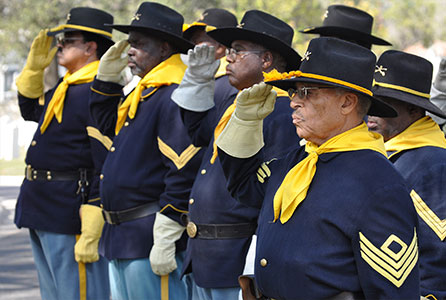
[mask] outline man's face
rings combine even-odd
[[[384,141],[387,141],[397,135],[403,131],[408,127],[412,120],[408,108],[409,105],[401,101],[396,100],[389,98],[379,98],[384,102],[392,106],[397,112],[398,116],[394,118],[384,118],[372,116],[368,116],[368,120],[367,125],[371,131],[376,131],[384,137]]]
[[[297,93],[291,98],[290,106],[294,111],[292,114],[293,123],[299,136],[318,145],[320,145],[335,135],[339,134],[339,129],[342,127],[343,117],[340,110],[342,93],[339,93],[332,87],[309,83],[297,83],[296,88],[302,91]],[[306,95],[303,88],[307,88]]]
[[[263,81],[262,62],[261,54],[266,50],[259,45],[247,41],[237,40],[232,42],[231,47],[238,53],[231,53],[225,57],[229,64],[226,69],[230,84],[239,90],[250,87],[255,84]]]
[[[128,52],[128,65],[133,75],[137,75],[143,77],[162,61],[162,53],[161,46],[162,42],[155,38],[136,31],[131,31],[129,34],[128,41],[130,45]]]
[[[89,44],[85,42],[81,33],[79,32],[66,32],[64,35],[59,37],[57,43],[58,50],[57,55],[58,63],[72,73],[76,71],[85,65],[89,57],[84,54]]]

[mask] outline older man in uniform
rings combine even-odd
[[[29,227],[33,252],[39,278],[42,299],[108,299],[109,293],[107,262],[98,256],[98,244],[104,223],[99,205],[99,173],[106,154],[107,139],[95,128],[92,120],[88,113],[88,100],[91,84],[97,72],[100,57],[113,44],[111,30],[103,24],[113,22],[113,16],[103,11],[85,7],[78,7],[70,10],[65,24],[51,30],[42,30],[32,44],[26,65],[17,79],[19,104],[23,119],[38,122],[39,126],[26,156],[26,177],[21,187],[16,209],[15,222],[17,227]],[[67,73],[52,90],[43,93],[43,78],[44,70],[54,57],[56,50],[59,64],[67,69]],[[57,48],[51,49],[52,35],[64,34],[58,38]]]
[[[446,299],[446,246],[445,241],[446,195],[444,191],[446,179],[446,141],[443,133],[439,127],[425,112],[429,112],[445,120],[446,116],[439,108],[429,101],[433,67],[431,63],[423,58],[399,51],[391,50],[383,53],[377,63],[375,75],[374,95],[395,108],[398,113],[398,117],[393,119],[369,117],[368,124],[370,129],[383,135],[386,149],[390,160],[402,175],[408,184],[413,202],[419,217],[420,228],[419,233],[421,295],[427,297],[432,294],[436,299]]]
[[[228,188],[237,199],[247,205],[260,208],[255,271],[255,280],[263,295],[277,299],[324,299],[338,297],[342,299],[419,299],[419,289],[417,227],[417,217],[404,181],[387,159],[381,135],[369,132],[363,118],[366,113],[383,116],[395,116],[395,111],[372,96],[371,90],[376,57],[372,52],[360,46],[339,39],[322,37],[311,41],[298,71],[282,74],[273,73],[265,75],[265,82],[289,91],[293,113],[293,122],[299,136],[307,141],[306,146],[290,152],[284,159],[264,161],[261,131],[263,120],[273,109],[275,94],[264,82],[242,92],[235,112],[217,142],[223,168],[228,179]],[[266,178],[259,179],[257,173],[267,174]]]
[[[353,7],[338,4],[334,5],[330,5],[325,12],[322,26],[316,27],[309,27],[299,32],[306,34],[319,34],[319,36],[334,37],[349,41],[369,49],[374,45],[391,46],[390,43],[382,39],[371,34],[373,25],[373,17],[365,11]]]
[[[263,80],[263,73],[276,69],[282,72],[298,67],[301,58],[291,47],[294,32],[290,26],[273,16],[260,11],[252,10],[245,14],[239,26],[224,27],[208,32],[211,37],[228,48],[226,59],[228,63],[226,80],[233,86],[231,94],[219,88],[216,81],[214,90],[214,75],[219,65],[214,56],[214,52],[220,49],[203,46],[196,46],[194,51],[189,50],[189,67],[183,80],[178,89],[174,91],[172,98],[182,109],[186,126],[196,135],[200,134],[201,140],[206,141],[207,149],[192,189],[189,205],[189,214],[188,233],[190,237],[187,250],[187,262],[191,268],[194,280],[194,299],[237,299],[240,289],[238,285],[238,276],[242,274],[249,245],[257,226],[258,209],[248,207],[236,201],[227,191],[223,172],[214,142],[232,115],[238,100],[233,101],[237,92]],[[288,97],[284,91],[279,91],[280,95],[273,112],[265,121],[266,150],[269,158],[278,157],[290,149],[298,147],[298,138],[291,123]]]
[[[181,81],[186,67],[181,60],[179,52],[184,53],[194,45],[182,38],[183,17],[175,11],[159,3],[145,2],[139,6],[130,25],[112,25],[116,29],[128,34],[128,39],[119,42],[106,53],[101,61],[98,73],[92,87],[90,108],[93,116],[104,133],[115,138],[102,168],[100,191],[106,222],[100,246],[101,251],[110,261],[110,280],[113,299],[186,299],[186,285],[180,278],[186,238],[184,227],[180,222],[180,214],[187,212],[187,202],[191,187],[201,159],[199,148],[193,147],[182,122],[178,106],[170,100],[171,93]],[[127,64],[133,73],[141,78],[134,90],[123,99],[121,71]],[[128,58],[123,53],[129,43]]]

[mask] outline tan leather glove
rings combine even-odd
[[[175,256],[176,249],[175,242],[180,239],[185,229],[185,227],[159,212],[156,215],[153,230],[153,235],[154,243],[151,250],[149,259],[151,264],[152,270],[154,273],[160,276],[166,275],[174,271],[177,267]]]
[[[75,261],[85,263],[90,263],[95,262],[99,260],[98,247],[99,240],[101,236],[104,224],[104,220],[102,215],[102,211],[101,207],[85,204],[81,206],[81,235],[79,239],[75,245]]]
[[[225,128],[216,141],[217,146],[226,153],[234,157],[241,158],[247,158],[256,154],[264,146],[263,135],[263,119],[267,117],[274,109],[277,93],[271,89],[273,87],[262,82],[242,91],[237,98],[236,108],[234,113]]]
[[[125,81],[124,77],[122,73],[128,62],[128,56],[125,50],[128,48],[129,44],[127,40],[121,40],[108,49],[105,54],[101,57],[97,75],[96,78],[103,81],[117,83],[125,86]]]
[[[47,36],[48,28],[40,31],[38,35],[33,42],[24,68],[16,80],[16,85],[19,93],[28,98],[39,98],[44,92],[43,78],[45,69],[50,64],[54,56],[57,51],[57,47],[53,47],[50,51],[51,44],[54,37]]]

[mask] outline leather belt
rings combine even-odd
[[[187,224],[186,229],[187,233],[190,238],[209,239],[227,239],[246,238],[250,237],[254,235],[257,227],[257,223],[249,223],[227,224],[196,224],[190,221]]]
[[[81,173],[86,171],[90,178],[92,174],[92,170],[81,169],[74,171],[59,171],[43,170],[39,170],[35,169],[28,165],[25,170],[25,176],[28,181],[40,180],[51,181],[67,181],[76,180],[76,181],[81,179]]]
[[[117,211],[110,211],[102,210],[103,217],[106,222],[112,225],[118,225],[122,223],[130,221],[150,215],[155,213],[159,211],[160,209],[158,202],[151,202],[146,204],[135,207],[129,209]]]

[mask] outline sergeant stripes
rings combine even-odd
[[[446,219],[442,220],[434,213],[416,192],[413,189],[410,194],[417,212],[420,217],[436,234],[442,242],[446,237]]]
[[[360,241],[360,250],[361,256],[374,270],[394,284],[398,288],[402,285],[417,263],[418,257],[418,246],[416,230],[414,227],[414,235],[409,247],[400,239],[393,234],[384,242],[380,249],[376,247],[359,231]],[[402,247],[398,253],[393,252],[389,247],[394,242]]]
[[[159,149],[163,155],[170,159],[175,165],[177,168],[179,170],[185,166],[201,148],[202,147],[196,147],[191,144],[188,148],[187,148],[179,155],[170,147],[163,141],[162,141],[160,137],[157,137]]]

